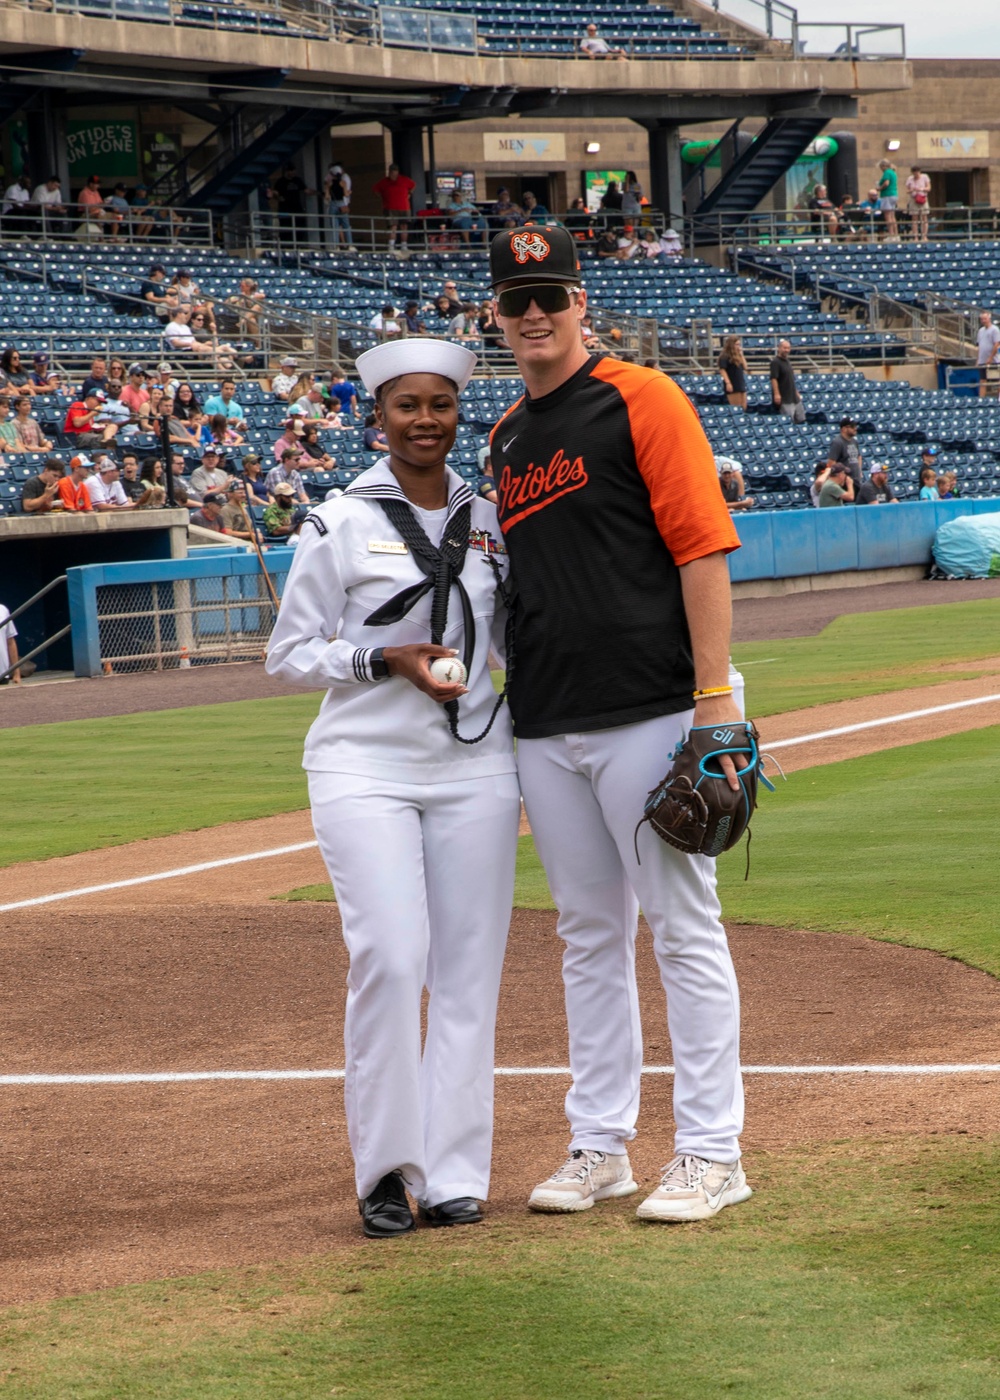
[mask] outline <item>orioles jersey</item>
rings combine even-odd
[[[519,399],[492,431],[491,448],[500,526],[510,558],[515,591],[515,656],[509,698],[516,736],[527,739],[616,727],[687,709],[693,706],[694,664],[681,591],[679,567],[701,556],[738,549],[739,540],[721,493],[713,455],[692,405],[673,381],[657,371],[595,355],[555,391],[543,397]]]

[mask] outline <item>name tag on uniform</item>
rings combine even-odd
[[[408,553],[408,547],[403,541],[368,541],[368,550],[370,553],[383,554],[396,554],[403,555]]]

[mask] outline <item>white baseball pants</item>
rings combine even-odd
[[[359,1198],[366,1197],[385,1174],[399,1168],[415,1198],[430,1207],[464,1195],[484,1200],[488,1191],[492,1143],[496,1006],[511,913],[520,805],[515,774],[417,786],[339,773],[311,771],[308,783],[315,834],[337,895],[350,963],[345,1021],[345,1106]],[[421,1048],[421,999],[425,985],[429,992],[426,1039]]]
[[[639,1105],[642,1043],[635,970],[635,943],[640,903],[650,927],[665,995],[674,1066],[675,1151],[718,1161],[736,1161],[743,1118],[743,1093],[739,1059],[739,994],[717,898],[714,860],[676,852],[645,824],[638,833],[639,865],[632,840],[647,794],[663,777],[675,746],[691,724],[692,711],[607,730],[517,742],[518,768],[526,810],[559,913],[558,932],[565,943],[563,964],[572,1084],[565,1103],[574,1148],[620,1153],[635,1135]]]

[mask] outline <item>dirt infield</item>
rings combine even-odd
[[[1,1302],[15,1302],[230,1265],[298,1256],[359,1240],[339,1081],[4,1088],[6,1125],[0,1150]],[[44,1073],[337,1067],[342,1064],[342,1001],[346,964],[334,906],[270,905],[253,909],[168,903],[121,911],[35,911],[0,924],[6,950],[2,994],[6,1073]],[[743,992],[745,1063],[983,1062],[996,1058],[1000,987],[994,979],[934,954],[846,937],[737,926],[730,935]],[[747,1164],[752,1178],[754,1153],[801,1142],[900,1133],[1000,1133],[998,1079],[984,1074],[958,1078],[748,1077]],[[514,916],[501,1004],[497,1063],[510,1067],[566,1063],[559,945],[552,915],[519,911]],[[565,1222],[538,1221],[524,1210],[525,1192],[560,1159],[566,1140],[562,1077],[500,1079],[492,1215],[532,1230],[565,1228]],[[638,1176],[649,1183],[669,1154],[671,1080],[647,1077],[640,1131],[632,1156]],[[643,933],[638,964],[648,1064],[670,1061],[662,995],[647,935]]]

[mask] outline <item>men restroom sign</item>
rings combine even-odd
[[[564,133],[520,132],[516,134],[505,132],[483,133],[484,162],[508,166],[529,163],[559,164],[566,160]]]

